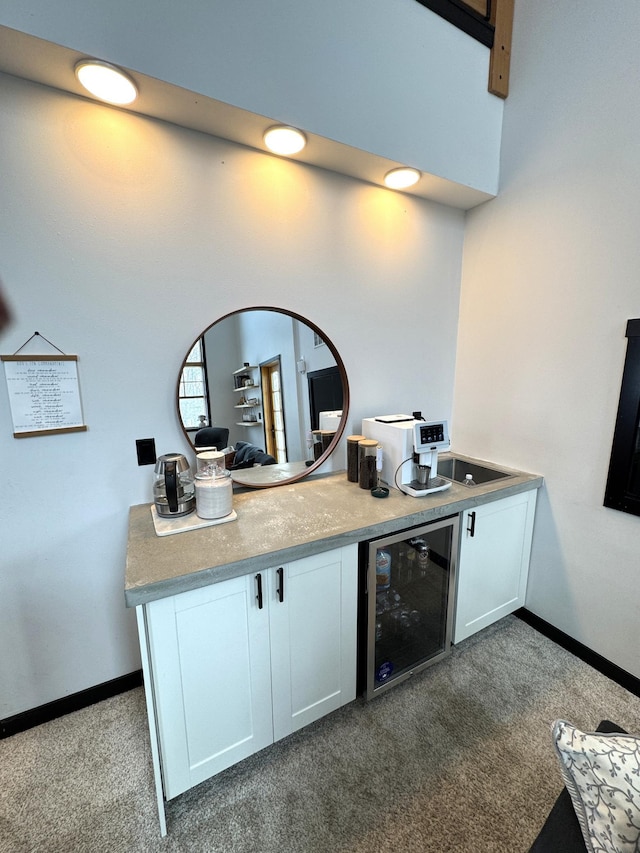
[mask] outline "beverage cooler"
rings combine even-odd
[[[361,573],[362,585],[360,631],[360,689],[370,699],[441,659],[450,651],[454,604],[459,516],[453,516],[364,543],[361,547]]]

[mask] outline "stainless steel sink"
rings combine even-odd
[[[437,469],[438,475],[457,482],[464,483],[466,474],[471,474],[476,485],[481,485],[490,482],[511,477],[514,475],[496,468],[491,468],[464,460],[454,456],[449,457],[439,457]]]

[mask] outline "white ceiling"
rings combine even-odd
[[[262,139],[264,129],[279,121],[274,117],[265,117],[141,74],[132,69],[124,69],[136,80],[140,94],[134,108],[123,108],[132,112],[152,117],[245,145],[268,153]],[[74,65],[86,55],[0,25],[0,71],[82,97],[87,95],[75,77]],[[308,141],[306,148],[293,159],[382,186],[385,172],[403,164],[305,131]],[[403,192],[461,209],[470,209],[493,197],[489,194],[430,174],[424,174],[419,184]]]

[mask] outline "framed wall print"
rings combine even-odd
[[[14,430],[14,438],[82,431],[87,429],[83,417],[80,396],[76,355],[1,355],[4,366]]]

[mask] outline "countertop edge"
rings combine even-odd
[[[155,582],[125,586],[125,603],[127,607],[135,607],[163,598],[240,576],[269,569],[280,563],[290,562],[307,556],[383,536],[449,516],[459,514],[468,509],[542,487],[544,480],[543,476],[514,471],[514,480],[490,485],[470,494],[456,489],[456,495],[435,505],[421,506],[419,498],[406,497],[408,512],[382,521],[377,520],[367,525],[355,527],[347,531],[321,538],[312,538],[303,542],[236,560],[212,567],[163,578]],[[130,540],[127,551],[127,559],[132,545]],[[179,537],[192,534],[178,534]]]

